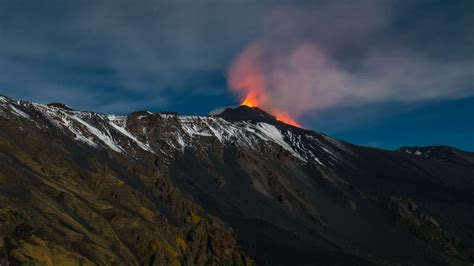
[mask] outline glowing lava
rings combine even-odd
[[[258,101],[256,95],[254,93],[250,93],[243,101],[241,104],[249,107],[257,107],[258,105]]]
[[[251,107],[260,107],[275,116],[277,120],[290,125],[301,127],[301,125],[291,118],[289,114],[272,105],[271,98],[267,90],[268,85],[267,78],[265,74],[265,65],[261,63],[258,59],[262,53],[262,48],[257,42],[243,51],[236,59],[229,69],[228,82],[229,88],[241,95],[244,96],[244,100],[240,104]]]
[[[297,122],[286,112],[279,111],[273,108],[269,108],[270,111],[272,115],[274,115],[277,120],[284,123],[297,127],[302,128],[302,126]],[[257,95],[254,91],[248,91],[248,94],[246,98],[242,101],[241,105],[244,105],[250,107],[258,107],[260,106]],[[258,91],[261,93],[262,91],[263,90]]]
[[[290,125],[301,128],[303,127],[297,122],[293,119],[291,118],[287,112],[276,112],[272,114],[275,115],[275,116],[277,120]]]

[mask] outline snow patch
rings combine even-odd
[[[322,166],[326,166],[316,157],[314,157],[315,161]]]
[[[117,152],[122,153],[123,151],[121,147],[116,143],[114,141],[111,137],[105,134],[96,128],[92,126],[80,118],[76,116],[72,116],[72,118],[87,128],[88,131],[100,140],[106,145],[113,150]]]
[[[182,135],[178,133],[177,136],[177,141],[179,145],[180,145],[182,150],[183,150],[186,145],[186,144],[182,136],[180,136]]]
[[[275,126],[265,123],[257,123],[256,130],[251,129],[253,131],[264,140],[271,141],[277,144],[294,155],[296,157],[303,161],[306,161],[301,155],[294,151],[294,149],[285,141],[283,136],[280,131]]]
[[[128,131],[126,129],[115,124],[112,121],[108,123],[112,126],[112,127],[123,135],[131,139],[142,149],[150,152],[155,153],[151,147],[147,144],[144,143],[140,141]]]
[[[12,109],[13,113],[19,116],[21,116],[27,119],[31,119],[29,115],[22,111],[16,108],[15,106],[11,105],[10,108]]]

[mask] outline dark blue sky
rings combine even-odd
[[[248,0],[158,1],[149,0],[137,1],[125,0],[103,1],[82,0],[74,1],[52,0],[46,1],[0,0],[0,93],[10,97],[44,103],[63,102],[78,109],[120,114],[137,110],[176,111],[185,114],[206,114],[213,110],[239,104],[239,96],[227,88],[227,72],[237,56],[258,44],[259,50],[258,64],[263,64],[270,97],[275,106],[297,115],[304,126],[356,144],[392,149],[405,145],[449,145],[474,151],[474,15],[474,1],[392,1],[388,0],[366,1],[252,1]]]

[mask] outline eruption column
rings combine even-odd
[[[262,49],[258,44],[254,44],[246,49],[239,55],[230,68],[228,76],[228,81],[230,89],[238,93],[244,97],[241,104],[251,107],[260,107],[268,111],[277,118],[276,119],[284,123],[298,127],[302,127],[289,114],[288,112],[282,111],[272,105],[270,98],[267,91],[267,84],[265,75],[263,70],[264,66],[260,64],[258,59],[262,53]]]

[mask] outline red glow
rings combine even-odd
[[[302,126],[291,117],[288,112],[282,111],[279,110],[272,105],[267,92],[267,86],[265,76],[262,70],[264,68],[255,59],[260,53],[261,46],[255,45],[245,50],[236,60],[230,68],[228,82],[231,89],[239,93],[243,98],[241,105],[245,105],[251,107],[260,107],[275,116],[277,120],[290,125],[301,128]]]
[[[249,58],[253,58],[259,53],[257,45],[246,50],[236,59],[229,72],[229,86],[232,90],[237,91],[240,95],[244,96],[244,99],[241,104],[251,107],[263,106],[267,103],[266,82],[262,71],[262,67],[254,60],[250,60]]]
[[[276,112],[272,114],[275,115],[275,116],[277,120],[290,125],[301,128],[303,127],[300,124],[290,117],[290,115],[286,112]]]
[[[257,107],[259,104],[258,98],[255,93],[253,93],[250,91],[246,98],[242,101],[241,105],[243,105],[251,107]]]

